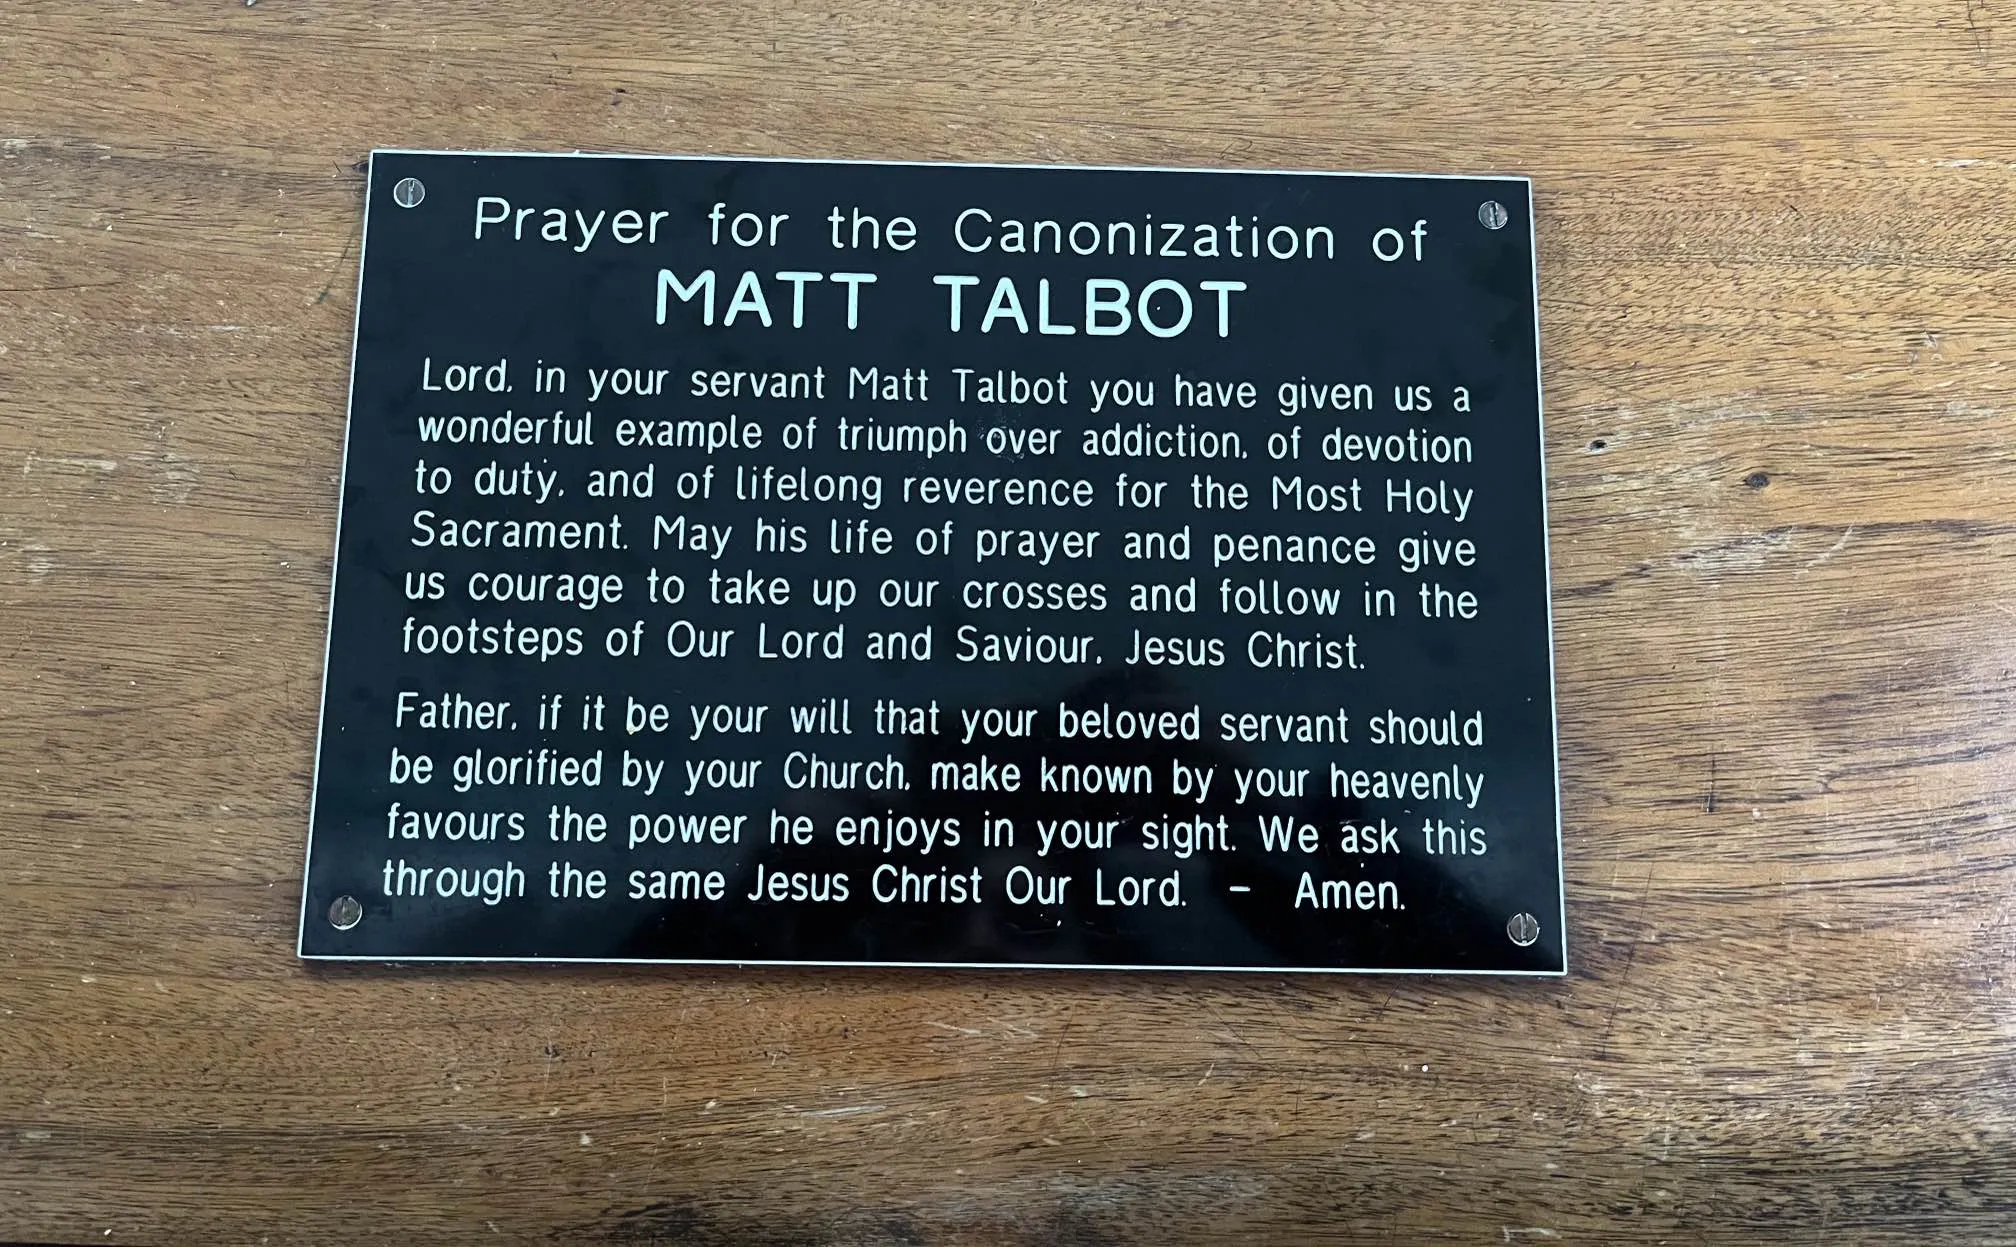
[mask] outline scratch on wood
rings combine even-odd
[[[1856,525],[1850,524],[1845,529],[1838,540],[1828,549],[1807,563],[1800,571],[1801,575],[1826,562],[1843,549],[1849,542],[1855,533]]]
[[[1616,994],[1606,1019],[1596,1059],[1600,1061],[1608,1058],[1609,1044],[1622,1003],[1622,993],[1629,982],[1642,941],[1634,940],[1631,944],[1625,967],[1616,988]]]
[[[1967,26],[1973,38],[1975,49],[1984,66],[1988,64],[1990,57],[1993,28],[1981,19],[1989,13],[1989,0],[1967,0],[1966,5]]]
[[[879,1104],[865,1104],[818,1110],[802,1110],[797,1112],[799,1116],[815,1118],[835,1118],[882,1110],[886,1106]]]
[[[319,305],[329,299],[336,283],[347,265],[353,243],[346,244],[328,280],[313,301],[313,305]]]

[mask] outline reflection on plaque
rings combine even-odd
[[[1565,969],[1530,192],[1521,179],[380,152],[372,158],[328,654],[300,945],[306,957],[1557,973]]]

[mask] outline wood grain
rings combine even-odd
[[[2016,904],[2016,492],[2010,363],[2016,356],[2016,10],[2008,0],[1392,3],[693,0],[675,7],[506,0],[459,9],[361,0],[216,0],[85,5],[7,0],[0,27],[0,1237],[67,1243],[916,1243],[2016,1243]],[[1561,983],[832,972],[312,972],[292,958],[366,154],[373,145],[1520,172],[1537,179],[1573,976]]]

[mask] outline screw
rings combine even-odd
[[[1502,228],[1509,222],[1509,213],[1502,204],[1494,200],[1489,200],[1480,205],[1477,215],[1479,222],[1485,227],[1494,231]]]
[[[412,208],[417,206],[425,199],[426,191],[424,184],[416,178],[406,177],[395,184],[392,194],[395,203],[403,208]]]
[[[337,929],[346,931],[355,927],[360,922],[363,915],[363,907],[357,899],[347,894],[335,899],[331,904],[328,915],[331,925]]]
[[[1522,912],[1512,917],[1508,922],[1506,928],[1508,936],[1514,944],[1522,948],[1532,946],[1538,939],[1540,928],[1537,919],[1529,913]]]

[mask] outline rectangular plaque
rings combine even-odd
[[[1561,974],[1565,967],[1531,192],[1523,179],[378,151],[371,161],[337,551],[299,950],[303,957]]]

